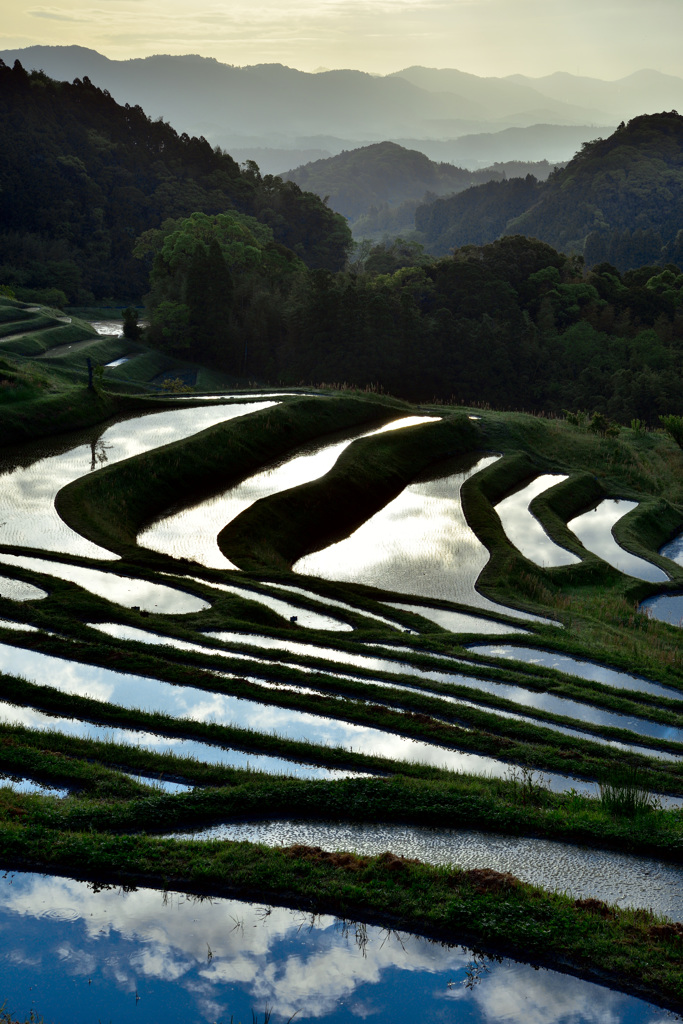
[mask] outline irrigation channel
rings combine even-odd
[[[453,453],[407,480],[358,526],[284,568],[241,571],[216,539],[228,524],[335,473],[340,457],[353,458],[354,442],[378,443],[434,429],[441,416],[383,409],[383,419],[310,438],[226,484],[218,473],[213,491],[192,502],[180,487],[176,502],[137,523],[137,551],[110,549],[71,528],[55,509],[55,498],[66,486],[139,465],[155,477],[169,447],[215,437],[217,449],[250,416],[275,415],[303,397],[297,392],[258,392],[167,408],[3,452],[0,497],[0,799],[15,800],[23,815],[43,805],[65,816],[99,795],[97,789],[163,805],[167,837],[345,849],[507,872],[544,889],[683,919],[680,867],[661,859],[489,831],[374,821],[328,821],[320,808],[312,816],[236,814],[174,812],[215,787],[273,780],[316,786],[386,781],[399,774],[442,783],[463,772],[577,800],[598,795],[600,774],[616,755],[628,757],[663,808],[680,808],[683,792],[675,774],[683,756],[683,687],[562,651],[566,631],[554,617],[492,601],[476,586],[491,557],[465,513],[465,490],[502,459],[498,451],[474,451],[454,464]],[[664,1021],[664,1010],[587,980],[412,935],[275,906],[96,885],[48,874],[15,873],[0,879],[0,927],[8,938],[0,959],[1,991],[41,992],[32,1004],[23,995],[10,1009],[65,1020],[122,1019],[139,1005],[155,1019],[248,1020],[253,1012],[343,1023],[369,1014],[401,1022],[423,1017],[480,1021]],[[567,477],[550,471],[516,485],[490,509],[506,539],[532,564],[563,571],[580,565],[581,558],[552,541],[528,504]],[[617,546],[611,526],[635,504],[608,499],[567,524],[585,548],[636,579],[666,582],[666,572]],[[676,562],[678,548],[661,553]]]

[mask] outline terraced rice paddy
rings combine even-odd
[[[528,487],[513,483],[498,490],[515,498],[487,501],[484,472],[509,472],[485,433],[488,413],[462,427],[443,416],[396,408],[390,423],[329,431],[287,453],[223,480],[222,460],[236,457],[239,422],[250,416],[264,453],[288,423],[338,399],[279,391],[216,404],[147,412],[74,437],[22,446],[4,454],[0,523],[0,672],[0,770],[14,788],[0,792],[3,843],[25,818],[59,837],[96,836],[130,850],[126,836],[191,833],[220,840],[217,852],[241,841],[356,848],[365,856],[386,850],[433,863],[509,871],[551,892],[557,890],[680,916],[676,868],[662,863],[675,845],[683,790],[683,671],[663,626],[638,616],[638,629],[653,629],[648,645],[613,621],[608,635],[583,608],[553,597],[582,565],[562,552],[528,510],[531,499],[568,474],[549,464]],[[374,999],[393,1020],[413,1020],[417,1005],[400,993],[409,980],[416,998],[453,1000],[447,980],[435,996],[436,979],[449,977],[472,1020],[485,1020],[505,992],[510,1020],[526,1020],[531,998],[549,1019],[658,1019],[645,1003],[565,975],[552,976],[553,991],[567,992],[567,1011],[550,1010],[544,975],[510,962],[485,963],[481,985],[465,988],[473,955],[404,938],[413,960],[371,937],[372,967],[333,928],[331,917],[316,920],[307,939],[295,936],[292,912],[274,907],[263,916],[270,924],[253,949],[242,940],[242,963],[256,957],[260,974],[234,988],[236,951],[224,915],[251,922],[253,907],[217,901],[212,919],[207,905],[178,900],[202,921],[170,935],[159,897],[145,888],[121,897],[84,889],[79,882],[25,875],[0,893],[0,914],[25,945],[39,928],[78,957],[89,955],[99,984],[87,1010],[100,1013],[102,993],[116,1007],[132,977],[140,987],[154,980],[158,1008],[171,998],[170,978],[189,1017],[198,1014],[198,977],[216,1009],[277,1004],[277,1013],[344,1021],[343,1001]],[[239,571],[218,545],[217,536],[230,523],[297,493],[317,495],[295,507],[311,549],[292,566],[265,545],[262,566]],[[316,539],[317,498],[354,464],[354,451],[371,465],[376,444],[392,483],[363,523],[329,543]],[[125,480],[128,490],[115,515],[129,515],[138,546],[105,548],[82,518],[76,531],[54,511],[56,495],[80,479],[86,500],[97,477],[109,481],[112,504],[96,506],[104,529]],[[182,457],[192,440],[215,452],[216,484],[193,505]],[[148,518],[135,501],[161,488],[169,451],[177,452],[178,504]],[[338,987],[303,989],[294,979],[296,958],[315,961],[317,979],[331,949],[343,964]],[[443,439],[434,466],[411,471],[415,436],[429,449],[449,430],[476,431],[473,449],[455,453]],[[486,584],[515,549],[539,570],[535,579],[510,562],[520,588],[512,607],[503,588]],[[601,808],[600,789],[644,804],[633,820]],[[61,901],[71,909],[54,933],[40,914]],[[93,934],[105,924],[120,951],[92,950]],[[156,941],[169,970],[139,967]],[[627,560],[618,598],[625,601],[639,566]],[[66,988],[46,976],[41,985],[58,1009]],[[639,859],[598,848],[623,843],[628,834]],[[278,991],[264,983],[278,956]],[[206,966],[187,966],[199,941]],[[596,851],[575,850],[578,835],[595,842]],[[540,957],[520,938],[519,948],[530,961]],[[568,525],[591,548],[576,518]],[[631,556],[612,547],[608,563]],[[632,781],[614,782],[615,764]],[[650,877],[657,896],[644,905]],[[502,530],[513,547],[496,544]]]

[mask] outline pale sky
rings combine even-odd
[[[524,74],[538,77],[558,70],[611,80],[645,67],[682,76],[683,0],[288,0],[193,0],[91,0],[0,0],[0,50],[39,44],[62,45],[75,44],[93,48],[113,59],[194,52],[236,65],[277,62],[309,72],[319,67],[352,68],[384,74],[415,64],[458,69],[480,75]]]

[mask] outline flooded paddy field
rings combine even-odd
[[[3,455],[0,507],[0,652],[0,868],[9,840],[1,821],[36,823],[60,843],[126,846],[127,837],[173,834],[169,847],[179,852],[188,827],[211,858],[241,843],[383,853],[519,878],[551,893],[615,905],[604,919],[622,928],[621,907],[681,920],[680,869],[669,856],[681,838],[683,719],[679,709],[683,680],[674,658],[659,660],[656,643],[633,645],[632,671],[620,670],[592,655],[589,626],[549,598],[581,561],[551,541],[528,504],[568,475],[549,464],[529,482],[501,488],[484,516],[468,488],[502,457],[487,440],[420,473],[350,534],[287,565],[238,570],[218,546],[217,535],[244,511],[316,480],[323,481],[355,438],[385,440],[405,427],[439,419],[439,412],[399,410],[385,426],[330,431],[281,457],[263,460],[218,495],[186,508],[181,478],[177,505],[139,529],[136,546],[118,557],[58,517],[54,499],[67,484],[152,452],[137,487],[155,488],[155,453],[213,426],[302,397],[285,389],[227,396],[230,401],[150,411],[65,439],[32,443]],[[219,896],[205,901],[144,888],[143,872],[129,893],[71,880],[46,872],[0,879],[0,926],[13,937],[0,960],[0,975],[16,971],[16,992],[28,992],[30,970],[45,998],[36,1011],[77,1021],[125,1015],[143,1002],[150,1019],[246,1020],[271,1008],[275,1019],[343,1021],[370,1014],[398,1021],[457,1010],[470,1020],[551,1021],[662,1021],[664,1010],[581,978],[474,954],[453,925],[449,947],[367,925],[309,916],[266,903],[260,909]],[[520,594],[513,604],[481,581],[501,557],[487,525],[496,524],[545,588],[519,576]],[[601,504],[599,556],[632,579],[665,582],[658,568],[609,545],[613,522],[637,503]],[[586,656],[573,657],[553,647],[558,628]],[[124,874],[98,860],[96,872],[113,884]],[[593,542],[577,518],[568,524],[589,551]],[[505,896],[497,891],[486,897],[504,918]],[[469,916],[478,936],[487,933],[478,910]],[[311,394],[300,406],[336,400]],[[594,913],[573,903],[561,913]],[[471,827],[474,806],[484,829]],[[484,429],[486,412],[468,428]]]
[[[536,969],[515,961],[475,952],[465,944],[448,946],[409,933],[262,903],[252,904],[229,899],[203,899],[177,892],[139,888],[131,892],[48,875],[13,873],[0,879],[0,924],[7,939],[0,961],[0,985],[13,995],[7,1006],[22,1016],[38,1005],[45,1020],[68,1020],[73,1024],[128,1019],[143,1008],[149,1020],[261,1020],[269,1010],[273,1019],[348,1024],[369,1013],[378,1019],[410,1024],[429,1008],[430,1015],[450,1019],[454,1013],[474,1023],[494,1020],[525,1024],[531,1019],[552,1024],[622,1022],[626,1024],[664,1024],[665,1014],[649,1003],[546,968]]]

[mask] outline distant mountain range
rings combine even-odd
[[[503,78],[481,78],[452,69],[408,68],[389,76],[375,76],[357,71],[343,70],[306,73],[274,63],[238,68],[196,55],[151,57],[117,62],[86,48],[36,46],[0,52],[0,58],[10,65],[18,58],[27,70],[40,68],[53,78],[69,81],[87,76],[95,85],[108,90],[118,102],[142,106],[154,119],[160,116],[188,135],[203,135],[210,142],[228,149],[238,160],[257,157],[263,172],[276,172],[306,161],[388,139],[425,152],[433,159],[447,160],[472,168],[507,159],[569,160],[581,142],[609,132],[619,122],[644,113],[683,107],[683,79],[645,70],[612,83],[560,73],[537,79],[516,75]]]
[[[491,182],[418,207],[414,223],[429,252],[440,255],[462,246],[487,244],[504,235],[524,235],[541,240],[563,252],[583,254],[588,266],[607,261],[622,270],[657,263],[683,265],[683,116],[673,112],[639,116],[622,125],[608,138],[586,143],[566,167],[551,174],[545,183],[521,177],[503,182]]]

